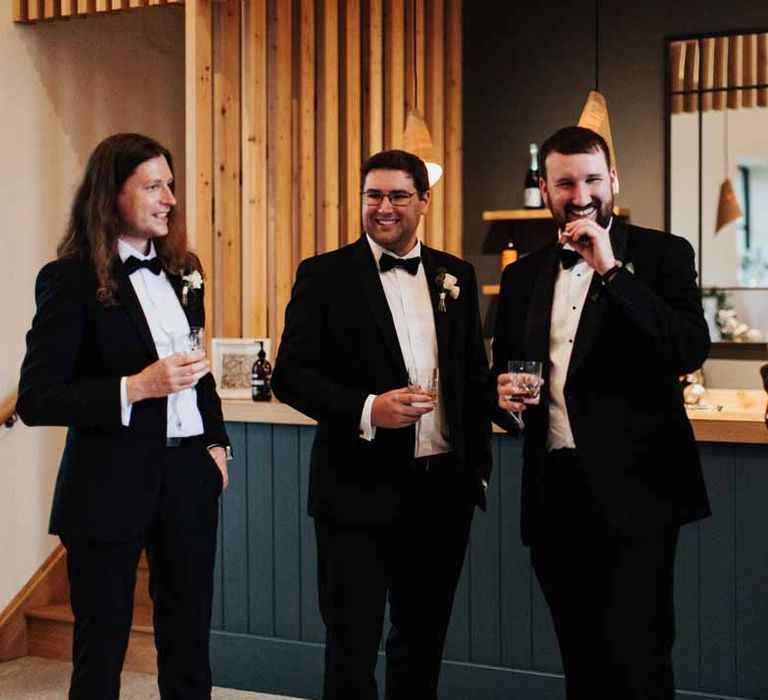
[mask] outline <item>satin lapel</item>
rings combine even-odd
[[[116,265],[115,277],[117,282],[120,299],[128,314],[132,320],[150,355],[154,359],[158,359],[157,352],[147,321],[137,296],[122,264]]]
[[[360,282],[359,286],[362,290],[367,300],[369,309],[375,319],[381,333],[385,347],[391,356],[403,379],[403,386],[407,381],[407,372],[397,336],[391,312],[386,299],[374,258],[366,239],[362,237],[355,245],[353,258],[355,262],[355,269]]]
[[[629,232],[627,225],[622,220],[614,219],[610,232],[611,243],[615,259],[628,262],[625,258],[625,254]]]
[[[527,313],[524,342],[525,357],[510,359],[541,360],[544,364],[544,376],[547,376],[549,360],[549,342],[554,286],[558,263],[557,247],[553,245],[544,258],[540,271],[535,281],[530,303]]]
[[[574,373],[587,356],[601,326],[608,304],[604,289],[599,275],[594,272],[581,315],[568,370],[568,378]],[[615,259],[623,261],[627,242],[628,229],[621,221],[614,219],[610,233],[612,247]]]
[[[438,350],[438,359],[441,377],[450,377],[448,370],[450,366],[448,361],[451,356],[451,329],[453,325],[453,316],[451,307],[454,302],[447,294],[445,300],[446,308],[445,312],[439,310],[439,290],[436,282],[437,270],[441,267],[436,259],[436,252],[422,244],[421,249],[421,255],[433,310]],[[447,273],[452,271],[446,268]]]

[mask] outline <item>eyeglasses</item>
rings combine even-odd
[[[385,196],[393,206],[400,207],[406,207],[416,192],[409,192],[397,190],[387,193],[376,190],[366,190],[361,193],[363,202],[367,206],[380,206],[383,202]]]

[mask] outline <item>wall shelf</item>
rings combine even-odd
[[[512,209],[508,210],[487,210],[482,212],[482,220],[488,223],[482,247],[483,254],[499,254],[509,240],[512,240],[520,256],[527,254],[545,245],[554,239],[556,232],[549,209]],[[614,207],[614,215],[620,219],[629,220],[630,213],[628,208],[620,207]]]
[[[551,220],[551,214],[549,209],[544,208],[540,209],[521,209],[499,210],[490,210],[482,212],[482,220],[487,221],[510,221],[533,220]],[[629,209],[622,207],[614,207],[614,216],[629,219]]]

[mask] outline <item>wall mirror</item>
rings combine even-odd
[[[761,31],[670,39],[667,45],[667,217],[668,230],[688,238],[696,251],[700,285],[706,290],[716,289],[719,294],[705,297],[705,305],[714,340],[719,338],[719,330],[714,318],[718,296],[721,306],[725,297],[740,323],[752,329],[748,337],[743,331],[736,339],[758,341],[768,339],[768,33]]]

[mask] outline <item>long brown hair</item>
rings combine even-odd
[[[98,281],[97,298],[106,305],[117,304],[117,285],[114,275],[114,269],[119,260],[117,243],[122,225],[117,206],[118,197],[126,181],[143,162],[159,156],[164,156],[173,174],[173,161],[171,153],[154,139],[135,133],[122,133],[107,137],[97,145],[88,160],[83,179],[76,192],[67,229],[57,248],[58,257],[78,257],[92,262]],[[172,207],[168,217],[169,235],[152,239],[165,271],[176,274],[199,268],[199,261],[187,248],[186,231],[176,212],[176,207]]]

